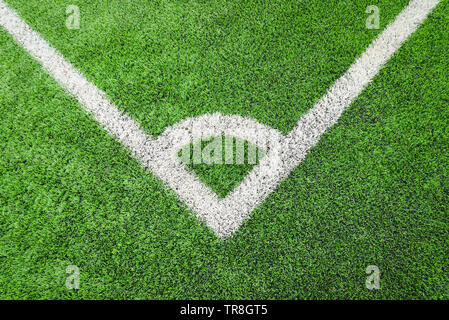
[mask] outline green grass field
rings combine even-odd
[[[432,299],[449,299],[449,1],[443,0],[301,163],[257,209],[233,236],[223,241],[195,217],[171,190],[138,163],[123,146],[82,110],[78,101],[69,95],[0,27],[0,299]],[[115,103],[138,121],[147,132],[157,137],[164,129],[186,118],[216,112],[250,117],[286,134],[409,2],[405,0],[353,1],[287,1],[223,0],[219,1],[43,0],[9,0],[4,1]],[[218,194],[225,195],[249,171],[249,165],[200,165],[191,167]],[[71,3],[80,7],[81,29],[67,30],[65,9]],[[367,265],[379,266],[381,290],[368,290],[365,285]],[[65,285],[67,265],[77,265],[80,270],[80,290],[68,290]],[[373,3],[380,8],[380,29],[367,29],[365,8]]]

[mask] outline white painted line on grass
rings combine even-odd
[[[234,209],[236,213],[235,226],[238,227],[247,217],[252,210],[266,198],[277,186],[305,157],[308,152],[320,139],[323,133],[336,123],[345,109],[349,106],[365,87],[376,75],[384,65],[419,26],[437,5],[440,0],[412,0],[386,29],[373,41],[360,58],[356,60],[342,77],[338,79],[328,91],[298,122],[292,130],[281,143],[282,156],[280,162],[275,165],[268,167],[268,170],[257,170],[257,167],[247,175],[243,182],[225,199],[226,207]],[[261,164],[270,160],[264,157]],[[242,210],[242,204],[247,206]]]
[[[1,0],[0,1],[0,23],[23,48],[42,65],[45,70],[70,94],[77,98],[89,114],[131,151],[140,162],[175,191],[180,199],[221,238],[225,238],[233,234],[250,214],[305,157],[309,150],[317,143],[324,132],[336,123],[343,112],[362,91],[406,40],[419,26],[439,2],[438,0],[412,0],[408,5],[353,64],[349,69],[307,113],[300,119],[295,127],[287,136],[254,120],[237,116],[225,116],[218,113],[211,115],[207,114],[196,118],[190,118],[166,129],[158,139],[154,139],[141,129],[137,122],[114,105],[101,90],[91,83],[60,54]],[[216,136],[224,134],[244,139],[260,147],[269,146],[269,150],[265,156],[244,179],[241,184],[224,199],[220,199],[179,161],[176,154],[184,145],[200,138]]]

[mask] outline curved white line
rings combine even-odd
[[[139,161],[177,193],[178,197],[182,200],[221,238],[225,238],[233,234],[249,215],[305,157],[307,153],[319,140],[323,133],[336,123],[343,112],[361,92],[406,40],[419,26],[440,1],[436,0],[412,0],[394,20],[353,64],[349,69],[328,91],[298,122],[295,128],[286,136],[254,120],[235,115],[225,116],[218,113],[185,120],[169,128],[156,140],[144,132],[137,122],[120,110],[106,97],[105,93],[91,83],[60,54],[1,0],[0,1],[0,23],[23,48],[42,65],[45,70],[70,94],[77,98],[87,112],[111,134],[126,146]],[[173,155],[177,149],[197,138],[220,135],[221,134],[240,137],[258,146],[268,143],[268,152],[246,177],[240,185],[224,199],[219,200],[217,196],[195,176],[184,168]]]

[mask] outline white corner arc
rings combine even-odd
[[[414,31],[418,28],[428,15],[438,4],[440,0],[412,0],[395,19],[392,23],[388,25],[346,72],[308,112],[300,119],[295,127],[287,136],[254,120],[234,115],[226,115],[216,114],[187,119],[166,129],[158,139],[154,139],[143,130],[136,121],[119,109],[107,98],[106,94],[90,82],[55,49],[48,44],[42,37],[20,18],[17,13],[0,0],[0,24],[67,92],[78,100],[86,111],[112,135],[118,139],[140,162],[175,191],[180,199],[221,238],[226,238],[236,231],[250,214],[305,157],[308,152],[320,139],[324,132],[336,123],[343,112],[362,91]],[[190,129],[197,126],[203,126],[210,136],[229,133],[258,145],[261,137],[268,140],[274,147],[245,178],[240,185],[222,200],[195,176],[184,168],[173,156],[182,144],[197,135]]]

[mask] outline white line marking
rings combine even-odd
[[[294,129],[286,136],[256,121],[238,116],[227,116],[216,114],[187,119],[169,128],[156,140],[143,131],[136,121],[120,110],[108,100],[105,93],[91,83],[60,54],[1,0],[0,1],[0,23],[25,50],[40,63],[47,72],[70,94],[77,98],[89,114],[131,151],[139,161],[177,193],[179,198],[185,202],[219,237],[225,238],[233,234],[250,214],[305,157],[309,150],[317,143],[324,132],[336,123],[343,112],[362,91],[406,40],[418,27],[438,4],[440,0],[412,0],[409,4],[353,64],[349,69],[328,91],[298,122]],[[177,153],[182,146],[201,137],[216,136],[221,134],[235,136],[249,141],[259,147],[269,143],[270,149],[262,160],[245,178],[239,186],[224,199],[219,200],[217,196],[194,175],[188,171],[177,159]]]

